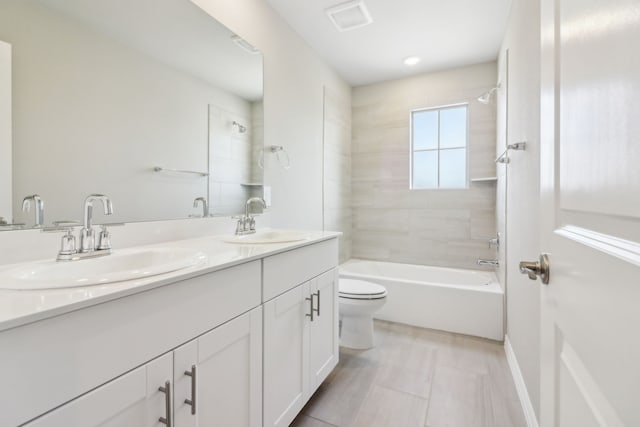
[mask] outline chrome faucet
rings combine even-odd
[[[209,209],[207,200],[203,197],[196,197],[198,198],[194,199],[193,208],[197,208],[200,201],[202,204],[203,213],[203,217],[209,217]]]
[[[113,212],[113,208],[112,203],[107,196],[99,194],[91,194],[85,199],[84,206],[84,218],[83,227],[80,231],[80,247],[79,252],[84,253],[92,252],[96,250],[94,231],[92,225],[93,202],[97,200],[102,202],[105,215],[111,215]]]
[[[41,197],[37,193],[32,195],[28,196],[23,199],[22,208],[23,212],[29,212],[31,208],[31,202],[33,201],[35,208],[35,227],[42,227],[44,224],[44,202]]]
[[[497,260],[478,259],[477,260],[477,265],[484,266],[484,265],[488,265],[497,267],[499,265],[499,261]]]
[[[245,213],[243,216],[239,216],[233,217],[238,219],[235,235],[241,235],[252,234],[256,232],[255,225],[255,219],[253,215],[249,214],[249,209],[251,204],[255,202],[261,203],[263,208],[267,207],[266,203],[264,199],[260,197],[252,197],[247,200],[245,207]]]
[[[85,199],[84,206],[84,217],[83,226],[80,230],[80,243],[78,249],[76,246],[76,236],[73,235],[74,226],[78,224],[76,221],[54,221],[54,226],[41,229],[45,232],[63,232],[66,234],[62,237],[61,246],[57,258],[58,261],[72,261],[102,256],[111,254],[112,250],[111,243],[111,236],[107,228],[113,226],[123,226],[123,223],[114,223],[101,225],[101,231],[97,240],[95,236],[92,224],[93,202],[97,200],[101,201],[103,205],[105,215],[111,215],[113,211],[112,203],[108,197],[100,194],[91,194]]]

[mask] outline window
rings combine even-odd
[[[454,188],[467,188],[467,104],[428,109],[412,110],[411,115],[411,189]]]

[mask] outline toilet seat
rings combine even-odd
[[[339,281],[339,297],[342,298],[358,300],[367,300],[382,299],[387,296],[387,291],[383,286],[370,282],[362,280],[341,278]]]

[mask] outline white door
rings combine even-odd
[[[94,390],[27,424],[28,427],[158,427],[165,425],[159,419],[170,417],[172,399],[171,394],[167,403],[165,392],[161,391],[160,387],[164,388],[167,382],[171,383],[173,368],[172,354],[167,354]]]
[[[307,397],[309,388],[309,326],[311,309],[310,288],[307,282],[269,301],[264,304],[264,427],[287,427],[303,407]]]
[[[640,426],[640,60],[638,54],[640,38],[640,2],[636,0],[542,0],[542,33],[541,188],[543,231],[542,250],[549,253],[551,265],[549,285],[542,285],[541,300],[541,427]]]
[[[338,363],[339,355],[338,312],[338,269],[333,269],[312,280],[310,284],[310,291],[313,296],[314,304],[314,318],[309,324],[310,331],[309,344],[310,386],[309,395],[313,394]]]

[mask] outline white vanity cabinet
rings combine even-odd
[[[12,387],[0,388],[0,426],[15,427],[44,414],[120,377],[125,374],[211,331],[224,327],[243,314],[261,306],[261,260],[255,260],[246,263],[163,286],[0,332],[0,378]],[[85,427],[90,424],[67,424],[67,427]],[[173,379],[173,370],[168,378]]]
[[[264,427],[288,426],[311,396],[338,363],[338,299],[337,251],[332,246],[335,242],[329,241],[303,248],[306,253],[300,254],[299,250],[276,255],[264,260],[263,268],[264,294],[269,295],[297,281],[309,279],[264,303]]]
[[[162,417],[166,419],[171,408],[171,395],[167,403],[166,394],[158,389],[165,386],[167,381],[171,381],[173,369],[173,359],[171,354],[166,354],[84,395],[29,423],[24,427],[155,427],[163,424],[158,421]],[[50,392],[56,393],[53,387]]]
[[[337,238],[326,239],[250,260],[215,271],[156,284],[151,288],[122,295],[118,298],[76,308],[58,315],[0,331],[0,377],[8,387],[0,387],[0,426],[59,427],[162,427],[168,421],[173,427],[234,426],[242,427],[287,426],[338,362]]]
[[[150,362],[66,404],[26,425],[32,427],[153,427],[165,424],[161,419],[171,419],[174,427],[223,426],[237,426],[258,427],[262,425],[262,308],[258,307]]]

